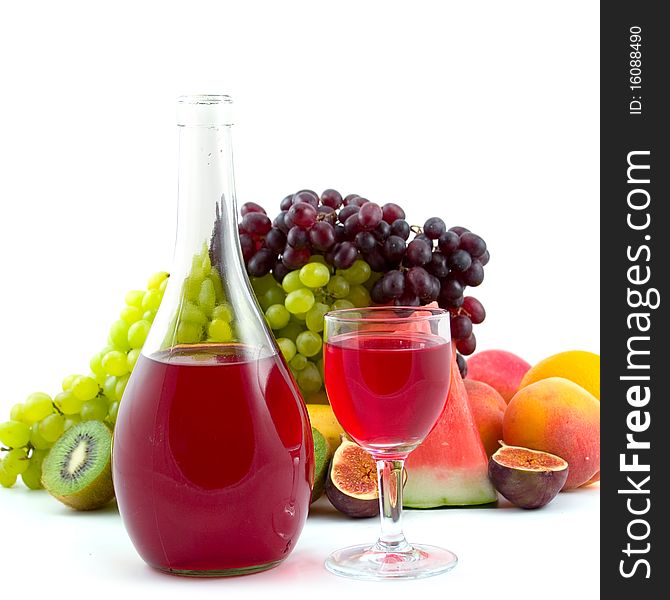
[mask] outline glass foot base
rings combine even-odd
[[[163,572],[178,576],[204,578],[229,577],[251,574],[273,568],[283,561],[274,561],[264,564],[247,567],[219,570],[198,570],[178,569],[163,567],[154,567]]]
[[[359,545],[338,550],[334,552],[325,560],[325,568],[336,575],[357,579],[374,580],[399,579],[416,579],[428,577],[444,573],[455,567],[458,560],[455,554],[445,549],[428,545],[413,545],[407,551],[399,552],[385,552],[376,550],[374,546],[366,545]]]

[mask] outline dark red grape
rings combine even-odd
[[[431,249],[425,241],[418,239],[413,239],[407,246],[405,257],[407,264],[411,266],[422,266],[427,264],[431,259],[432,254]]]
[[[385,304],[390,299],[383,293],[383,278],[375,282],[370,292],[370,295],[373,302],[377,304]]]
[[[483,282],[484,278],[484,268],[478,260],[473,260],[471,265],[466,271],[462,273],[460,277],[463,283],[469,286],[475,287],[479,285]]]
[[[341,225],[337,225],[334,227],[335,239],[336,243],[339,243],[346,240],[345,232],[344,231],[344,227]]]
[[[466,251],[474,258],[478,258],[486,252],[486,242],[479,236],[470,232],[464,232],[460,237],[460,248]]]
[[[410,290],[406,289],[405,293],[399,298],[395,299],[394,304],[397,306],[420,306],[421,302],[418,296],[417,296]]]
[[[362,227],[366,230],[374,229],[382,220],[382,209],[376,204],[372,202],[367,202],[362,205],[358,214],[358,218]]]
[[[452,231],[447,231],[439,238],[438,243],[439,248],[442,253],[446,255],[449,255],[458,249],[460,241],[458,234]]]
[[[251,236],[245,233],[241,233],[239,237],[243,256],[245,263],[248,263],[253,256],[256,252],[256,246],[255,242]]]
[[[358,252],[356,246],[352,242],[346,241],[338,245],[335,250],[333,257],[333,263],[337,269],[346,269],[352,266],[358,256]]]
[[[450,309],[454,310],[458,309],[462,306],[464,299],[462,295],[457,298],[451,299],[446,299],[441,296],[438,298],[438,302],[441,308]]]
[[[333,189],[327,189],[322,192],[321,197],[321,201],[323,205],[330,207],[334,209],[338,209],[342,204],[343,200],[341,194],[337,191]]]
[[[309,230],[309,239],[313,248],[322,251],[328,251],[335,243],[335,231],[332,225],[324,221],[319,221]]]
[[[426,267],[427,270],[433,275],[439,278],[445,278],[449,273],[449,268],[447,264],[447,260],[445,256],[438,252],[433,252],[430,261]]]
[[[292,205],[293,201],[293,194],[291,194],[282,199],[280,203],[280,210],[285,211],[289,210]]]
[[[421,299],[426,300],[432,294],[433,288],[433,283],[429,274],[423,267],[416,266],[411,268],[405,273],[406,287],[408,287]]]
[[[383,254],[383,253],[379,247],[374,247],[372,250],[364,255],[365,260],[369,265],[372,270],[378,272],[386,272],[388,265],[386,259]]]
[[[467,356],[472,354],[476,348],[476,338],[473,332],[468,338],[461,340],[456,341],[456,347],[458,351],[462,354]]]
[[[440,297],[443,298],[452,300],[457,298],[462,297],[464,289],[460,281],[453,276],[449,276],[443,279],[441,283],[441,290]]]
[[[403,259],[407,246],[404,239],[398,236],[392,235],[384,242],[383,251],[384,255],[389,262],[395,264],[399,264]]]
[[[358,206],[352,205],[348,205],[341,209],[338,215],[338,219],[342,224],[346,223],[346,220],[352,215],[357,213],[360,209]]]
[[[358,196],[356,196],[350,200],[349,205],[354,205],[360,207],[370,202],[368,199]]]
[[[399,219],[405,219],[405,213],[403,209],[398,205],[394,203],[387,203],[382,206],[383,220],[390,224]]]
[[[486,250],[483,255],[479,258],[480,263],[484,266],[488,263],[490,259],[490,255],[488,250]]]
[[[438,217],[430,217],[424,224],[423,229],[423,233],[429,238],[433,240],[441,237],[446,231],[446,225],[442,219]]]
[[[395,235],[405,240],[408,240],[411,230],[409,224],[404,219],[398,219],[391,224],[391,235]]]
[[[465,379],[467,376],[467,362],[465,358],[461,354],[457,353],[456,358],[457,363],[460,373],[462,379]]]
[[[389,237],[390,233],[390,225],[382,220],[372,232],[376,239],[381,242],[385,241]]]
[[[348,194],[343,200],[343,204],[345,207],[349,205],[353,199],[361,197],[357,194]]]
[[[284,264],[280,258],[275,263],[272,270],[272,274],[277,282],[282,283],[285,276],[290,271]]]
[[[293,226],[289,231],[287,235],[287,243],[292,247],[296,249],[300,249],[308,247],[309,243],[309,235],[307,231],[297,226]]]
[[[294,248],[289,245],[284,250],[282,257],[282,261],[287,268],[291,270],[296,270],[307,264],[311,255],[309,248]]]
[[[469,232],[470,230],[464,227],[460,226],[454,226],[449,229],[449,231],[451,231],[455,233],[459,236],[466,232]]]
[[[360,251],[364,253],[370,252],[375,247],[377,243],[376,239],[372,233],[365,231],[363,231],[356,234],[354,241]]]
[[[433,247],[433,240],[423,233],[420,233],[416,235],[414,239],[416,240],[420,240],[424,242],[429,246],[432,251]]]
[[[468,316],[461,314],[460,315],[452,316],[450,323],[451,323],[451,334],[453,339],[460,340],[468,338],[471,334],[473,329],[472,322]]]
[[[265,245],[276,254],[281,253],[285,246],[287,241],[287,237],[285,233],[280,229],[274,226],[268,233],[265,238]]]
[[[285,218],[288,211],[281,211],[275,218],[272,225],[287,234],[289,230],[285,222]]]
[[[382,284],[382,291],[387,299],[398,298],[402,296],[405,290],[405,276],[400,270],[392,270],[385,273],[381,280]]]
[[[463,272],[467,271],[470,267],[472,263],[472,258],[465,250],[459,249],[452,253],[448,258],[448,264],[451,269],[455,271]]]
[[[243,217],[248,213],[255,212],[260,213],[265,215],[267,214],[264,208],[258,204],[253,202],[247,202],[242,205],[240,212]]]
[[[269,273],[275,262],[277,254],[266,248],[262,248],[252,257],[247,264],[247,270],[250,275],[254,277],[262,277]]]
[[[426,302],[431,302],[437,300],[439,296],[441,290],[441,286],[440,279],[433,275],[429,275],[431,283],[431,289],[429,293],[426,298],[425,297]]]
[[[348,218],[344,225],[344,230],[345,236],[347,240],[353,240],[358,232],[360,232],[362,229],[359,219],[359,213],[355,213]]]
[[[462,309],[470,318],[473,324],[480,324],[485,320],[486,312],[483,306],[479,300],[472,296],[468,296],[464,298]]]
[[[241,226],[246,233],[257,236],[263,236],[272,228],[272,222],[265,214],[256,212],[249,212],[241,219]]]
[[[306,202],[299,201],[294,203],[290,210],[288,211],[288,215],[294,225],[308,229],[315,224],[317,216],[317,211],[315,207]]]
[[[320,205],[317,209],[317,220],[327,222],[334,226],[337,221],[337,215],[336,210],[332,208],[324,205]]]
[[[319,204],[319,196],[312,190],[305,189],[297,192],[293,195],[293,206],[299,202],[304,202],[311,205],[313,208],[317,208]]]

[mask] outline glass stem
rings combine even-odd
[[[404,536],[402,529],[403,481],[403,474],[404,460],[376,460],[379,486],[379,496],[381,523],[381,533],[374,549],[385,552],[402,552],[407,551],[411,548]]]

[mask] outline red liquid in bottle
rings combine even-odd
[[[375,332],[360,332],[331,337],[324,348],[325,382],[334,412],[341,425],[359,444],[374,454],[390,458],[395,454],[402,454],[412,449],[427,436],[444,408],[450,380],[450,344],[439,337],[421,333],[401,332],[390,334]]]
[[[277,355],[258,357],[242,346],[215,344],[179,347],[150,357],[141,356],[126,390],[117,421],[113,450],[113,470],[117,484],[116,495],[124,523],[136,548],[146,562],[159,569],[186,574],[236,574],[269,568],[287,556],[300,533],[308,512],[313,471],[313,449],[309,422],[301,398],[289,387],[290,375]]]

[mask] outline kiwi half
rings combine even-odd
[[[102,507],[114,498],[111,470],[111,431],[100,421],[84,421],[70,428],[62,435],[51,449],[44,461],[42,469],[42,483],[49,493],[65,504],[77,510],[90,510]]]

